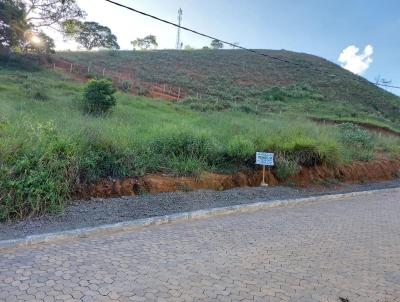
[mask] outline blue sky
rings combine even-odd
[[[354,45],[362,52],[367,45],[372,46],[373,51],[365,70],[362,75],[372,81],[379,73],[383,78],[391,79],[395,85],[400,85],[400,1],[396,0],[369,1],[363,0],[336,0],[332,1],[314,0],[211,0],[157,0],[115,0],[172,21],[176,21],[178,8],[183,8],[183,25],[234,42],[238,42],[243,46],[251,48],[284,49],[318,55],[339,64],[338,59],[342,51],[349,46]],[[176,40],[176,29],[158,22],[111,5],[102,0],[77,0],[81,7],[87,11],[89,20],[109,26],[116,35],[122,48],[129,49],[131,40],[150,34],[156,35],[159,41],[159,48],[173,48]],[[198,48],[209,44],[209,40],[183,32],[183,44]],[[71,46],[58,44],[62,48]],[[400,91],[391,90],[399,95]]]

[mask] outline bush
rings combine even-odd
[[[63,209],[64,203],[69,197],[74,188],[74,184],[77,174],[77,160],[75,144],[60,137],[55,131],[52,124],[49,123],[36,127],[31,142],[27,142],[15,149],[13,153],[3,157],[0,166],[0,221],[12,218],[22,218],[28,215],[38,215],[50,212],[59,212]],[[32,144],[36,145],[31,149]]]
[[[141,96],[145,96],[149,95],[150,91],[145,87],[139,84],[138,83],[135,87],[135,88],[137,95]]]
[[[112,107],[116,106],[116,101],[115,94],[116,90],[110,81],[103,79],[98,80],[91,80],[86,87],[84,91],[84,106],[87,113],[98,115],[99,114],[103,114],[111,111]]]
[[[347,161],[357,160],[366,161],[372,160],[374,158],[375,140],[372,134],[358,126],[351,123],[345,123],[338,126],[339,130],[339,139],[344,146],[344,154]]]
[[[276,161],[275,166],[275,170],[277,178],[282,181],[288,179],[289,177],[297,175],[300,171],[302,167],[295,161],[282,158]]]
[[[282,88],[278,87],[273,87],[263,92],[262,97],[265,101],[284,101],[286,94],[284,90]]]
[[[125,80],[120,84],[119,88],[123,91],[126,92],[126,93],[130,91],[132,87],[132,85],[130,81]]]

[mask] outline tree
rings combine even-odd
[[[28,39],[28,43],[25,47],[25,51],[35,53],[48,55],[56,53],[55,52],[55,44],[53,39],[44,33],[42,32],[41,32],[37,34],[35,33],[31,33],[31,35]]]
[[[25,7],[21,2],[12,0],[0,0],[0,53],[7,53],[13,48],[20,48],[23,46],[25,38],[24,36],[29,27],[26,21]]]
[[[84,18],[86,14],[81,8],[77,5],[76,0],[22,0],[25,5],[26,9],[26,22],[32,24],[34,28],[39,29],[37,28],[48,27],[61,31],[63,30],[63,23],[68,20],[78,20]],[[16,1],[21,2],[21,0]]]
[[[222,49],[224,46],[222,42],[216,39],[214,39],[211,43],[211,47],[214,49]]]
[[[132,45],[135,50],[138,47],[143,50],[148,50],[152,45],[155,49],[158,45],[158,44],[154,35],[149,35],[145,37],[141,39],[142,38],[137,38],[136,40],[132,41],[131,42]]]
[[[111,31],[108,27],[99,24],[95,22],[86,22],[78,24],[77,33],[73,34],[77,42],[83,46],[88,50],[93,50],[91,49],[96,48],[121,49],[117,42],[117,38]]]

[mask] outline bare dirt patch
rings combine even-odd
[[[76,193],[76,198],[83,199],[93,197],[106,198],[124,196],[134,196],[143,193],[153,194],[173,192],[183,192],[203,189],[219,191],[240,187],[255,187],[260,185],[262,178],[262,171],[249,171],[247,172],[241,172],[229,175],[210,173],[205,174],[198,177],[177,177],[165,175],[150,175],[142,177],[130,178],[122,180],[115,180],[103,179],[96,183],[86,186],[79,187]],[[299,174],[284,181],[279,181],[271,171],[267,171],[266,180],[270,186],[275,186],[279,184],[291,184],[303,187],[307,187],[311,185],[321,184],[333,182],[356,183],[391,180],[395,178],[399,175],[400,167],[400,160],[377,160],[369,162],[356,162],[352,164],[335,167],[326,166],[326,165],[311,167],[303,167]]]

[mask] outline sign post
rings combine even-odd
[[[268,185],[265,181],[265,168],[266,166],[271,167],[269,166],[274,166],[274,153],[256,152],[256,164],[264,166],[263,167],[263,177],[261,185],[267,187]]]

